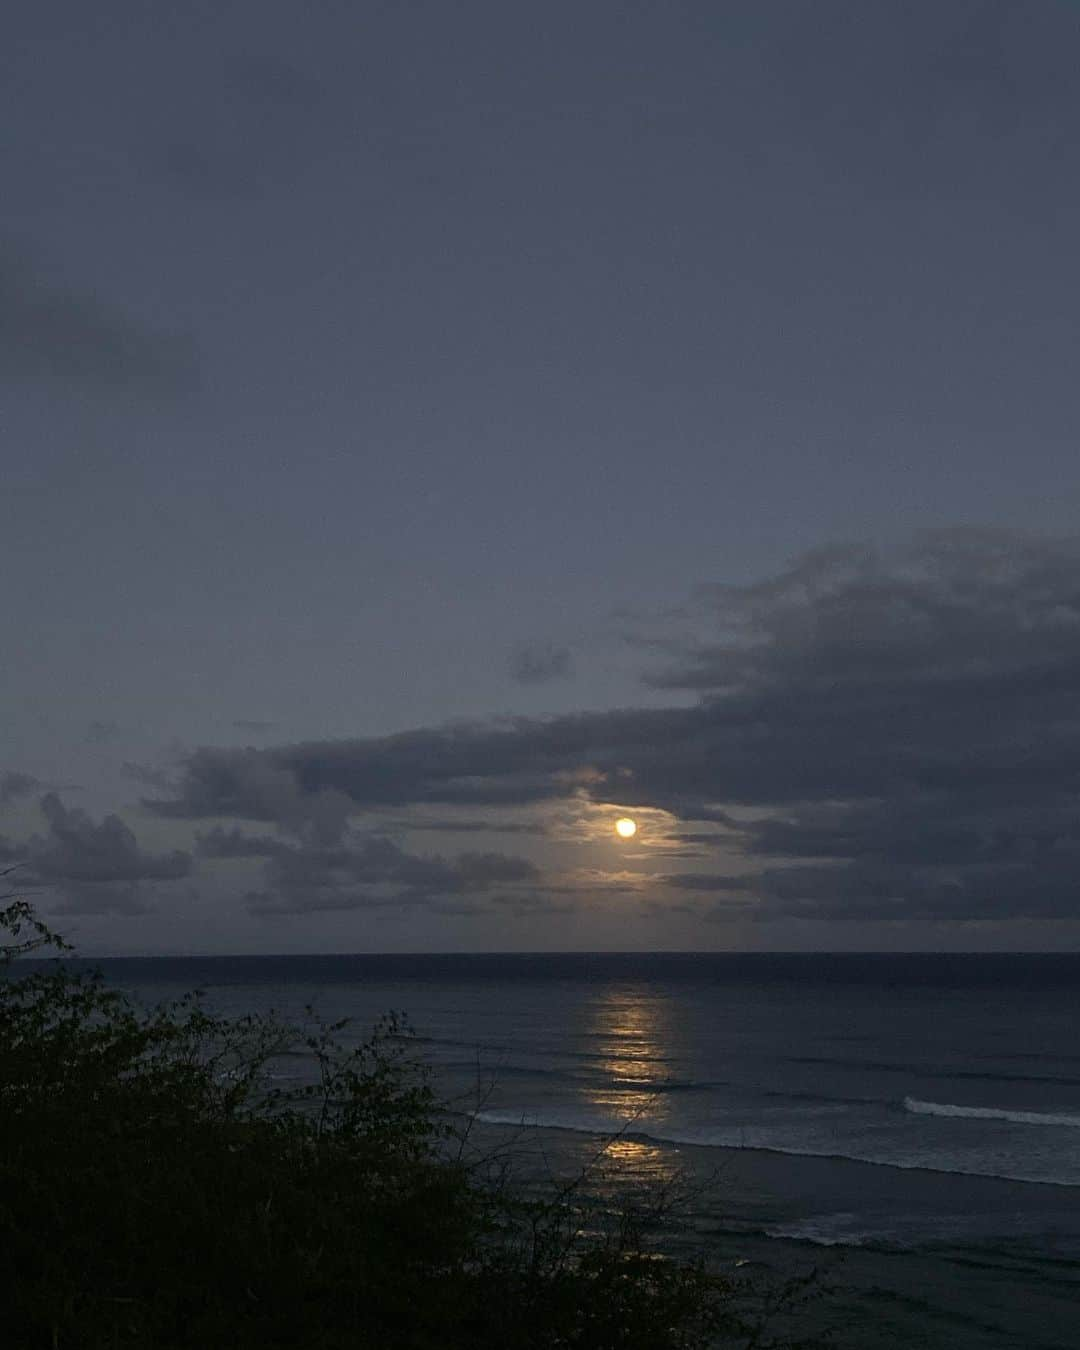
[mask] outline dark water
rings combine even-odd
[[[607,1156],[619,1178],[666,1180],[679,1169],[720,1174],[719,1184],[687,1210],[682,1239],[698,1249],[759,1262],[784,1251],[847,1252],[854,1285],[851,1320],[869,1299],[866,1327],[894,1327],[893,1344],[1080,1346],[1080,956],[624,955],[127,958],[100,963],[108,979],[153,1002],[201,986],[212,1009],[230,1014],[275,1009],[292,1016],[312,1001],[327,1018],[355,1017],[358,1036],[386,1009],[405,1009],[443,1092],[490,1131],[526,1123],[552,1166],[571,1170],[594,1151],[598,1134],[625,1131]],[[273,1066],[283,1078],[302,1078],[310,1069],[292,1057]],[[878,1344],[864,1327],[861,1344]]]

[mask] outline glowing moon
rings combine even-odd
[[[637,832],[637,824],[633,819],[627,818],[621,818],[615,821],[615,829],[617,833],[621,838],[626,839],[632,838]]]

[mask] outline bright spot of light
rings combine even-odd
[[[626,839],[632,838],[637,832],[637,823],[632,819],[623,817],[615,821],[615,830],[620,837]]]

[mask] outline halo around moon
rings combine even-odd
[[[630,839],[636,834],[638,828],[636,822],[632,819],[627,817],[623,817],[616,820],[614,828],[617,834],[624,839]]]

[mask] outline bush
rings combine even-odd
[[[401,1023],[390,1017],[360,1048],[343,1052],[334,1040],[345,1022],[304,1033],[271,1017],[215,1018],[202,1009],[199,994],[147,1012],[105,985],[100,974],[74,974],[59,964],[47,971],[0,979],[0,1263],[8,1344],[57,1350],[309,1347],[313,1350],[444,1350],[518,1347],[548,1350],[682,1350],[720,1343],[766,1344],[737,1314],[731,1287],[699,1265],[656,1259],[629,1215],[608,1232],[585,1239],[578,1211],[566,1196],[526,1203],[505,1186],[490,1186],[453,1142],[423,1070],[411,1058]],[[268,1090],[266,1063],[300,1036],[320,1068],[319,1084],[287,1092]],[[21,901],[0,912],[0,927],[21,940],[0,949],[3,963],[45,945],[66,948]]]

